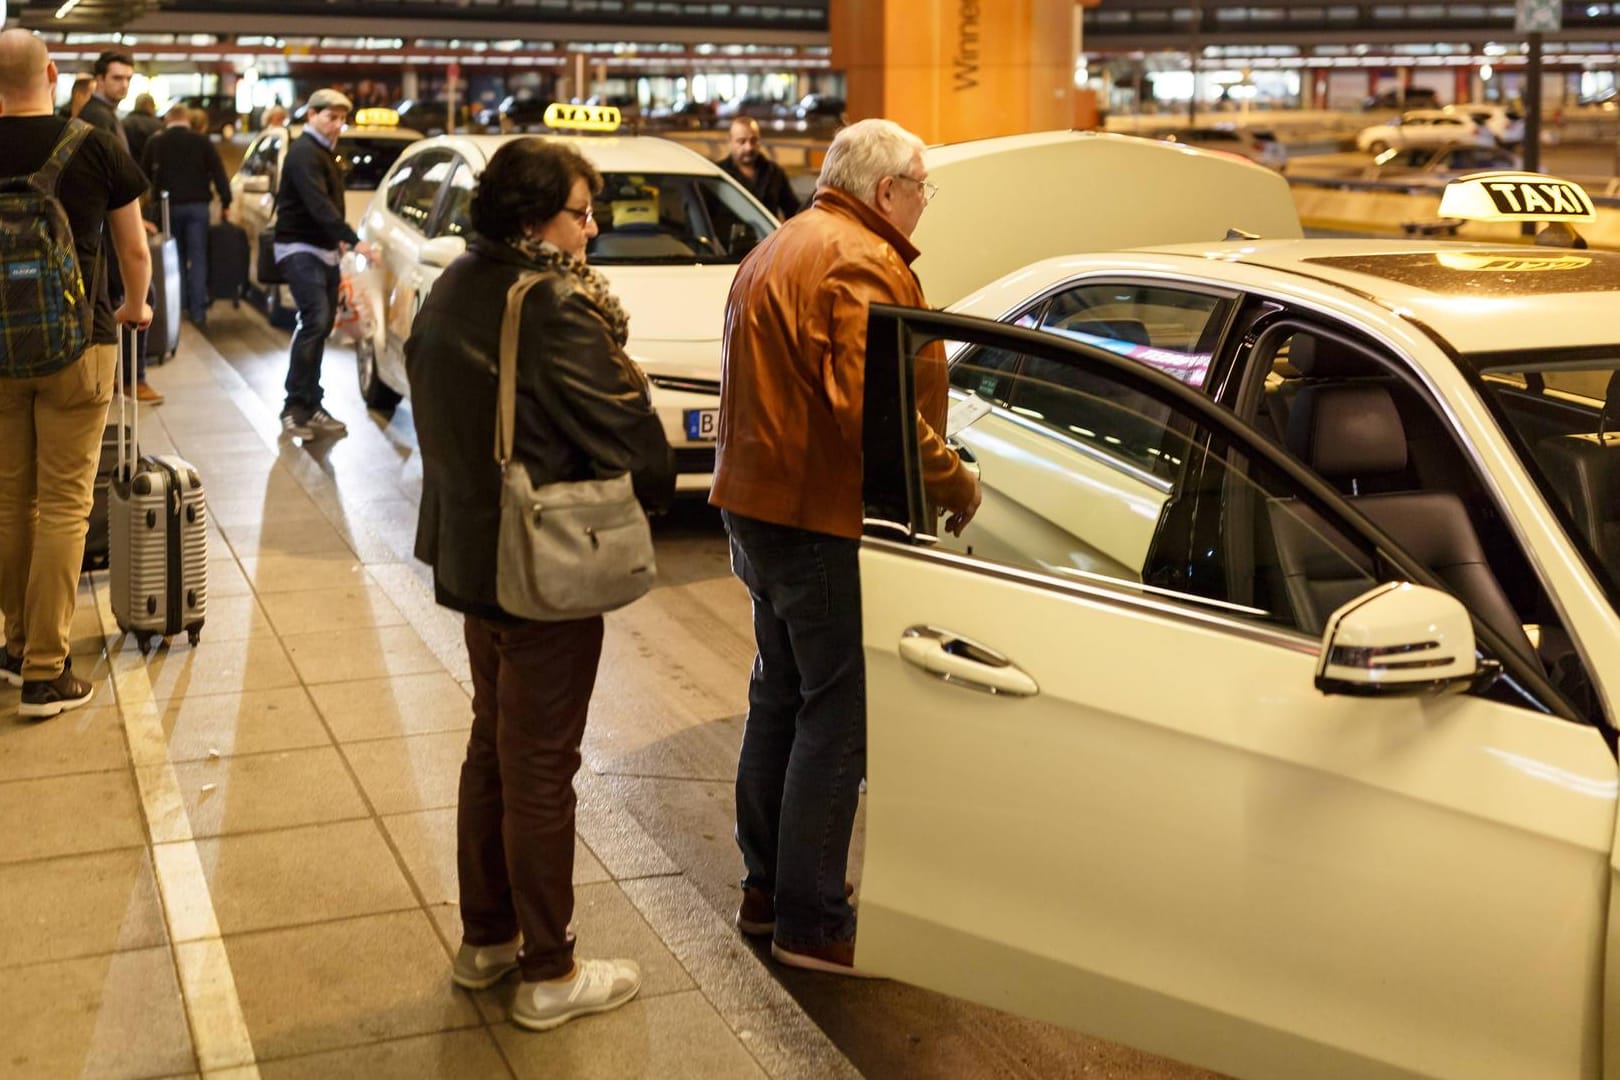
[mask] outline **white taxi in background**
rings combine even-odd
[[[618,122],[617,109],[597,106],[552,106],[546,117],[552,131],[602,131],[601,135],[546,134],[579,149],[600,172],[604,183],[593,204],[598,233],[587,249],[588,262],[605,275],[630,316],[628,351],[649,376],[653,401],[675,454],[678,491],[706,492],[712,481],[725,301],[739,262],[777,226],[773,216],[711,161],[668,139],[611,135]],[[483,166],[502,144],[525,135],[446,136],[423,141],[403,154],[371,202],[357,230],[379,250],[380,264],[354,278],[354,296],[374,334],[356,345],[361,393],[370,408],[387,411],[409,391],[402,351],[416,313],[440,271],[465,250],[471,199]]]
[[[422,133],[400,125],[397,112],[384,108],[364,108],[355,112],[339,138],[334,150],[345,179],[345,215],[351,226],[357,226],[376,189],[407,146],[423,138]],[[290,142],[302,133],[302,124],[287,128],[270,126],[257,134],[246,149],[239,169],[230,182],[235,221],[247,232],[250,266],[249,281],[258,282],[258,235],[273,225],[282,167]],[[272,315],[292,306],[284,286],[269,290]]]
[[[1620,1073],[1620,910],[1615,907],[1620,801],[1620,328],[1620,253],[1521,245],[1300,239],[1281,181],[1245,164],[1161,150],[1066,133],[1003,155],[1023,183],[1041,188],[1040,154],[1067,142],[1071,175],[1130,175],[1129,204],[1047,208],[1063,220],[997,237],[992,264],[1031,257],[983,288],[971,288],[972,198],[928,221],[958,193],[979,191],[985,147],[929,154],[940,193],[918,231],[924,287],[962,314],[874,307],[866,366],[862,599],[869,779],[857,966],[1242,1077],[1578,1078]],[[978,458],[984,505],[960,538],[944,538],[922,495],[910,365],[936,340],[952,358],[953,438]],[[1494,173],[1454,183],[1441,213],[1501,223],[1591,220],[1592,204],[1576,186],[1535,174]],[[1088,218],[1105,243],[1132,229],[1173,246],[1051,257],[1054,244],[1088,249]],[[1189,196],[1205,205],[1166,229]]]

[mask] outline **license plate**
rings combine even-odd
[[[691,441],[713,441],[717,438],[718,416],[719,409],[688,409],[683,411],[686,437]]]

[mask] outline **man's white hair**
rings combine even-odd
[[[827,151],[817,186],[838,188],[869,205],[875,204],[877,183],[885,176],[906,176],[910,170],[913,156],[925,151],[925,142],[893,121],[882,119],[868,119],[840,129]]]

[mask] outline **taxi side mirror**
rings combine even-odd
[[[456,235],[442,235],[426,242],[419,250],[418,260],[421,264],[438,268],[446,267],[466,251],[466,242],[463,237]]]
[[[740,222],[731,224],[727,241],[727,253],[732,256],[743,256],[757,246],[758,238],[753,229]]]
[[[242,182],[242,191],[247,194],[270,194],[270,182],[268,176],[250,176],[244,178]]]
[[[1324,633],[1315,684],[1322,693],[1361,696],[1413,696],[1488,687],[1501,671],[1498,661],[1477,659],[1474,633],[1468,612],[1454,596],[1427,587],[1400,582],[1381,585],[1355,598],[1333,613]]]

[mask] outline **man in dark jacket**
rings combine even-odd
[[[147,143],[140,161],[154,192],[169,192],[171,230],[178,242],[186,313],[196,326],[205,327],[208,304],[208,271],[207,252],[210,217],[210,182],[218,193],[223,207],[222,216],[228,217],[231,198],[229,183],[219,154],[211,139],[190,129],[190,109],[183,103],[174,103],[165,114],[166,128]]]
[[[738,117],[731,122],[729,155],[718,163],[721,168],[745,187],[769,210],[783,221],[799,212],[801,205],[781,167],[760,152],[760,131],[756,121],[747,117]]]
[[[151,94],[143,93],[136,96],[131,113],[124,118],[123,125],[131,154],[138,163],[141,159],[148,140],[163,129],[163,121],[158,118],[155,111],[155,101]]]
[[[338,262],[344,249],[353,246],[372,259],[376,253],[345,220],[343,178],[335,156],[336,143],[353,105],[347,96],[336,90],[322,87],[310,96],[303,134],[291,143],[284,161],[277,199],[274,250],[275,263],[290,289],[298,312],[285,388],[286,396],[281,416],[283,433],[294,438],[342,437],[347,427],[324,409],[320,374],[326,340],[333,328],[341,273]]]

